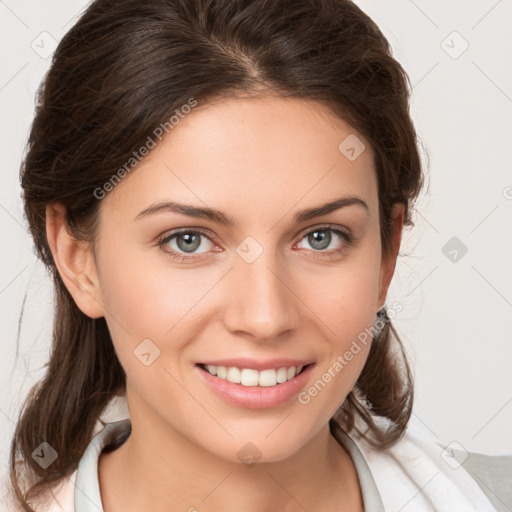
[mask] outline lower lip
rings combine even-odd
[[[304,386],[315,364],[310,364],[297,376],[287,382],[270,386],[245,386],[241,384],[232,383],[224,379],[212,375],[207,371],[199,366],[194,367],[200,376],[215,393],[230,403],[239,406],[252,409],[264,409],[276,407],[286,403],[299,393]]]

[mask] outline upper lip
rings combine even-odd
[[[268,360],[264,361],[247,358],[237,358],[235,359],[225,359],[201,361],[199,364],[206,365],[211,365],[227,367],[233,367],[250,369],[254,369],[259,371],[269,369],[277,369],[283,367],[301,366],[303,367],[314,362],[314,361],[307,359],[283,358]]]

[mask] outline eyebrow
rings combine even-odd
[[[228,226],[234,226],[235,222],[234,218],[226,215],[222,212],[216,209],[205,207],[199,207],[180,203],[172,201],[167,201],[153,204],[143,210],[136,216],[134,220],[138,220],[145,217],[160,213],[176,213],[207,220],[220,224]],[[296,213],[293,218],[293,223],[300,223],[314,218],[320,216],[325,215],[342,208],[354,205],[361,206],[368,214],[369,208],[365,201],[361,198],[357,196],[345,196],[319,206],[303,210]]]

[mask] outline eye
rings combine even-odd
[[[164,237],[159,240],[158,244],[164,251],[168,252],[173,259],[180,261],[197,259],[197,254],[203,254],[209,251],[214,244],[204,231],[198,230],[185,229],[185,230],[178,231]],[[206,239],[211,245],[206,251],[199,253],[195,252],[201,245],[202,239]],[[192,254],[189,256],[186,254]]]
[[[348,249],[348,248],[352,243],[354,238],[351,234],[340,229],[335,226],[329,224],[329,225],[320,226],[301,234],[302,240],[305,240],[312,247],[314,252],[321,253],[317,256],[333,256],[338,255]],[[330,246],[331,250],[325,250],[329,248]]]

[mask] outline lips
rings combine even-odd
[[[221,360],[209,361],[197,364],[195,369],[199,377],[215,394],[231,404],[247,408],[258,409],[270,408],[285,404],[298,394],[305,385],[315,364],[308,360],[288,359],[279,359],[268,361],[259,361],[244,359]],[[213,375],[220,370],[221,376]],[[284,380],[284,369],[286,369],[286,380]],[[241,382],[237,383],[238,375]],[[296,372],[298,366],[301,372]],[[228,381],[228,374],[231,378]]]

